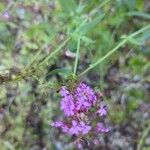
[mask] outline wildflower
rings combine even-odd
[[[88,137],[92,136],[91,135],[97,139],[98,137],[97,138],[98,133],[106,133],[110,130],[108,128],[104,127],[104,124],[100,122],[99,121],[100,117],[104,117],[107,113],[106,107],[102,104],[100,99],[102,95],[99,97],[89,86],[82,82],[75,87],[70,92],[69,90],[66,86],[62,86],[60,92],[59,92],[62,98],[60,102],[60,108],[63,112],[65,116],[64,117],[64,121],[57,121],[52,123],[51,126],[58,128],[60,128],[64,133],[78,137],[84,137],[85,135],[89,135]],[[81,146],[80,140],[78,140],[78,144]],[[100,116],[99,118],[97,118],[97,114],[101,115]],[[97,142],[94,143],[98,143],[98,140]],[[96,125],[93,124],[97,123],[96,124]]]

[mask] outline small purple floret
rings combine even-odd
[[[63,124],[63,122],[61,121],[55,121],[57,122],[53,122],[52,121],[51,126],[57,127],[61,127]]]
[[[83,121],[81,122],[80,123],[81,128],[80,126],[82,134],[86,134],[90,132],[88,131],[90,131],[92,127],[88,125],[86,125]]]
[[[105,116],[107,113],[105,106],[101,105],[99,110],[96,112],[101,116]]]
[[[106,133],[110,130],[108,128],[104,127],[103,123],[97,123],[96,130],[97,131],[104,133]]]
[[[79,127],[77,122],[78,121],[72,120],[72,126],[69,131],[70,134],[73,135],[79,135],[80,131],[80,127]]]

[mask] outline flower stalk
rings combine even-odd
[[[79,59],[79,55],[80,45],[80,36],[78,36],[78,40],[77,47],[76,55],[74,68],[73,75],[74,77],[76,74],[77,68]]]

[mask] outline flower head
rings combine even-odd
[[[110,130],[108,128],[104,127],[104,123],[98,122],[100,118],[101,117],[105,116],[107,113],[106,107],[102,104],[101,103],[100,97],[87,85],[82,82],[80,83],[74,87],[74,89],[70,91],[66,86],[62,86],[61,90],[60,91],[61,99],[60,104],[60,108],[63,112],[65,116],[63,122],[61,121],[57,121],[52,123],[51,126],[53,126],[57,128],[59,128],[65,133],[79,137],[82,137],[88,134],[91,135],[92,133],[94,137],[97,138],[97,133],[106,133]],[[96,122],[96,126],[94,125]]]

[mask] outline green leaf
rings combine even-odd
[[[136,8],[139,10],[143,10],[144,6],[144,1],[142,0],[136,0]]]
[[[29,49],[38,49],[38,45],[37,44],[28,42],[26,45]]]
[[[142,12],[135,11],[131,11],[127,13],[127,16],[132,16],[141,17],[145,19],[150,19],[150,14],[149,14]]]
[[[49,72],[47,75],[47,76],[55,74],[59,74],[64,76],[68,76],[71,72],[72,71],[68,68],[61,68],[59,69],[54,69],[54,70]]]
[[[64,0],[58,0],[64,12],[67,14],[69,13],[70,14],[74,12],[77,6],[75,0],[66,0],[68,1]]]
[[[81,25],[80,32],[81,34],[85,34],[89,32],[94,28],[95,28],[98,23],[100,23],[100,22],[104,17],[105,14],[102,14],[100,15],[92,20],[92,21],[82,26]]]
[[[124,4],[131,10],[135,9],[136,5],[136,0],[123,0]]]
[[[76,13],[78,14],[82,13],[85,7],[84,5],[78,5],[78,7],[76,9]]]
[[[124,35],[120,37],[123,39],[125,39],[130,43],[137,45],[142,45],[143,44],[142,41],[138,40],[139,39],[134,38]]]
[[[67,47],[69,50],[70,51],[74,53],[76,52],[77,45],[77,41],[74,39],[72,39],[69,43]]]
[[[5,141],[4,144],[6,148],[6,149],[13,150],[15,149],[13,145],[13,143],[12,145],[9,141]]]
[[[95,42],[91,39],[85,36],[81,36],[81,38],[85,43],[90,44]]]
[[[142,41],[137,40],[139,39],[132,38],[128,38],[128,41],[133,44],[138,45],[142,45],[143,44]]]

